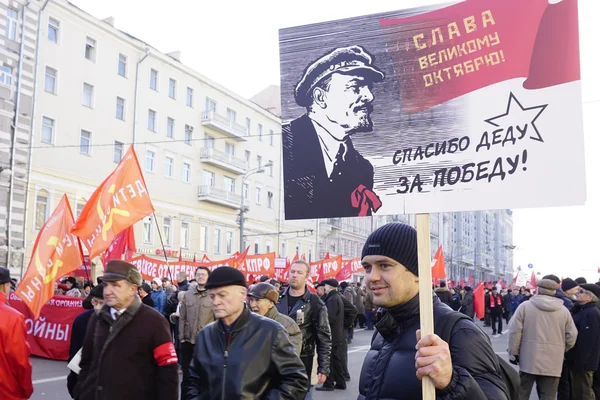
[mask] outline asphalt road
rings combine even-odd
[[[33,400],[66,400],[71,399],[66,388],[66,378],[68,371],[66,362],[56,361],[36,357],[32,357],[33,371],[34,395],[30,398]],[[356,400],[358,392],[358,382],[363,361],[369,346],[372,335],[372,331],[359,330],[355,332],[355,338],[350,346],[349,344],[348,365],[351,376],[351,381],[349,382],[345,391],[339,390],[332,392],[315,392],[313,396],[314,400]],[[492,338],[493,350],[502,357],[507,359],[507,350],[508,335],[503,335],[497,338]],[[537,400],[534,389],[531,400]],[[488,332],[491,328],[483,328]]]

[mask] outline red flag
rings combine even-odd
[[[201,263],[210,263],[211,261],[207,256],[205,253],[202,258]]]
[[[462,278],[459,283],[460,286],[463,287],[464,287],[464,281]]]
[[[350,261],[345,263],[345,264],[340,270],[335,277],[336,280],[340,281],[344,281],[350,279],[352,276],[352,262]]]
[[[133,226],[131,226],[128,230],[128,234],[126,240],[126,256],[125,254],[126,259],[132,258],[135,254],[136,254],[137,250],[135,239],[135,234]]]
[[[65,194],[57,207],[38,233],[33,249],[32,256],[25,275],[15,294],[24,301],[34,316],[35,320],[39,318],[42,307],[54,296],[54,284],[58,277],[66,275],[80,267],[83,263],[83,256],[79,240],[71,231],[74,225],[74,220],[67,196]]]
[[[180,246],[179,256],[179,260],[180,262],[183,261],[182,256],[182,249]]]
[[[329,252],[327,252],[324,258],[325,259],[329,259],[330,257],[330,256]]]
[[[110,261],[115,259],[120,260],[123,258],[123,254],[127,251],[126,259],[132,259],[131,238],[134,234],[133,226],[132,226],[117,234],[108,249],[103,253],[101,260],[104,266]],[[133,238],[133,252],[135,255],[135,242]]]
[[[437,278],[442,279],[446,278],[446,274],[445,267],[443,251],[442,246],[440,246],[435,256],[435,263],[432,268],[432,278]]]
[[[193,259],[193,263],[196,263],[197,262],[196,257],[196,253],[194,253]]]
[[[298,260],[299,260],[299,256],[297,251],[295,255],[294,257],[295,258],[293,258],[291,263],[293,263]]]
[[[474,306],[476,318],[480,319],[484,317],[485,313],[485,305],[484,288],[484,284],[480,283],[473,291],[474,299]]]
[[[116,235],[154,211],[140,167],[132,145],[117,167],[100,185],[92,195],[82,211],[73,229],[73,233],[81,239],[84,245],[88,249],[91,260],[109,247]]]
[[[469,275],[468,281],[471,283],[475,283],[475,281],[474,277],[470,276]]]
[[[531,288],[536,289],[537,287],[537,282],[536,277],[534,271],[532,271],[531,279],[530,282]]]

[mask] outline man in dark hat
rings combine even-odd
[[[576,300],[577,304],[573,318],[578,331],[577,341],[574,348],[566,354],[566,363],[568,367],[570,376],[571,399],[595,399],[593,388],[593,377],[598,368],[600,361],[600,311],[597,305],[600,298],[600,287],[594,284],[583,283],[579,285],[579,289]]]
[[[226,266],[215,269],[210,275],[206,285],[212,302],[212,307],[217,321],[207,326],[197,334],[193,360],[190,366],[190,379],[187,398],[191,400],[226,399],[237,399],[241,397],[256,399],[268,398],[303,399],[308,390],[309,384],[303,364],[294,349],[283,326],[272,320],[250,312],[245,304],[247,289],[244,275],[237,269]]]
[[[7,305],[7,300],[10,293],[11,282],[10,271],[6,268],[0,267],[0,399],[29,399],[33,393],[32,376],[32,366],[30,360],[30,349],[26,339],[26,332],[25,317],[19,312]]]
[[[421,379],[427,375],[434,385],[438,399],[466,400],[491,398],[501,400],[508,399],[508,389],[501,375],[498,359],[493,350],[489,338],[468,318],[455,320],[459,315],[440,301],[436,296],[433,300],[433,317],[436,334],[420,337],[419,278],[416,229],[408,225],[397,223],[385,224],[370,234],[362,250],[362,264],[365,270],[365,284],[373,294],[373,304],[380,308],[381,313],[376,326],[377,330],[363,364],[359,385],[360,398],[413,399],[420,399],[422,395]],[[450,343],[439,338],[449,320],[454,320],[449,333]],[[382,371],[395,371],[391,375]]]
[[[331,340],[332,346],[330,362],[330,373],[322,386],[315,389],[318,391],[332,391],[336,389],[346,390],[346,380],[344,376],[344,352],[345,348],[343,343],[347,341],[347,332],[344,328],[344,304],[342,296],[338,290],[339,284],[337,280],[333,279],[327,279],[322,282],[324,284],[325,292],[324,302],[327,308],[331,333]]]
[[[252,311],[260,315],[278,322],[285,328],[292,344],[296,350],[296,354],[300,356],[302,348],[302,333],[296,322],[286,315],[280,314],[275,306],[278,302],[279,298],[279,294],[276,288],[268,283],[264,282],[258,284],[253,287],[249,294],[250,300],[250,307]]]
[[[298,219],[370,215],[381,206],[380,200],[373,192],[373,166],[354,148],[351,136],[357,133],[370,132],[374,129],[371,117],[373,109],[373,83],[382,81],[385,75],[373,65],[373,57],[360,46],[350,46],[333,50],[308,66],[295,89],[295,102],[308,110],[305,114],[282,127],[284,171],[285,212],[287,219]]]
[[[139,400],[178,400],[178,361],[167,321],[163,316],[151,308],[143,305],[137,293],[142,281],[142,277],[134,265],[120,260],[112,260],[107,263],[103,281],[104,287],[103,294],[105,303],[99,312],[91,316],[82,352],[80,365],[81,369],[74,397],[80,400],[93,400],[97,398]]]

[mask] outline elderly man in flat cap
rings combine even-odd
[[[360,45],[335,49],[312,63],[305,71],[295,90],[295,99],[298,105],[306,108],[307,113],[282,127],[284,159],[285,210],[287,219],[299,219],[354,216],[368,216],[382,205],[379,199],[373,192],[373,166],[354,149],[351,135],[363,132],[371,132],[373,128],[371,113],[373,109],[373,83],[382,81],[385,75],[373,65],[373,58]]]
[[[74,397],[79,400],[115,399],[142,400],[178,400],[178,361],[167,320],[159,313],[142,303],[137,294],[138,289],[142,281],[141,275],[134,265],[120,260],[113,260],[108,263],[103,277],[104,289],[103,295],[105,304],[98,313],[91,315],[83,347],[80,365],[81,369]]]
[[[186,397],[191,400],[228,399],[282,399],[297,400],[304,399],[309,387],[308,378],[303,364],[290,341],[284,327],[275,321],[250,312],[246,306],[247,288],[244,275],[237,269],[226,266],[215,269],[211,273],[205,286],[212,301],[213,312],[218,321],[211,323],[197,334],[193,358],[190,368],[190,380]]]

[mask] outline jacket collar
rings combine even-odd
[[[265,315],[265,317],[271,319],[275,319],[278,315],[279,313],[276,307],[274,306],[272,307],[271,307]]]
[[[248,322],[250,318],[250,312],[247,306],[245,304],[241,316],[230,326],[228,330],[231,334],[239,331],[245,327]],[[218,323],[219,329],[222,333],[226,333],[225,325],[220,318]]]
[[[375,326],[384,339],[389,339],[395,335],[399,330],[402,331],[416,322],[419,318],[419,296],[418,294],[404,304],[385,309],[381,309],[382,313],[379,320]],[[434,302],[439,300],[435,296]]]

